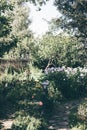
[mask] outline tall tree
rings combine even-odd
[[[31,52],[33,57],[34,65],[38,66],[39,68],[44,69],[47,67],[56,66],[61,66],[65,65],[66,66],[75,67],[87,65],[86,54],[84,49],[83,44],[79,43],[79,42],[76,37],[72,36],[72,37],[68,35],[62,34],[54,36],[53,34],[46,34],[41,38],[39,40],[38,38],[36,42],[32,44],[33,46],[31,48]]]
[[[29,25],[31,22],[28,17],[29,17],[29,8],[26,3],[27,0],[9,0],[9,2],[6,1],[8,0],[3,0],[6,2],[4,2],[6,6],[4,7],[2,7],[2,9],[4,8],[5,12],[4,10],[2,14],[4,17],[4,18],[8,18],[6,20],[8,23],[6,27],[8,27],[7,30],[8,31],[5,36],[4,32],[0,39],[2,39],[2,43],[0,43],[4,46],[0,46],[2,51],[1,53],[0,51],[0,56],[3,56],[4,52],[6,55],[4,55],[12,58],[13,57],[17,58],[21,57],[22,54],[22,57],[24,52],[24,56],[27,50],[27,54],[29,50],[27,46],[29,38],[30,38],[32,34],[30,30],[29,29]],[[6,29],[2,28],[2,32],[3,31]],[[2,3],[3,6],[3,1],[1,1]],[[10,8],[5,8],[8,7]]]
[[[16,45],[17,40],[15,36],[13,35],[11,35],[11,29],[12,31],[11,22],[11,17],[9,17],[8,13],[9,15],[9,13],[13,8],[13,6],[6,0],[0,0],[0,56],[1,58],[6,51],[8,52],[10,48],[11,48]]]
[[[56,23],[60,23],[58,22],[63,21],[61,23],[62,28],[67,28],[71,30],[72,31],[74,31],[74,34],[79,37],[82,38],[84,44],[85,43],[86,45],[87,39],[87,0],[55,0],[55,5],[56,5],[58,10],[62,13],[62,17],[60,19],[56,20]]]
[[[16,48],[12,48],[7,56],[13,58],[20,58],[22,56],[23,58],[26,52],[27,54],[29,50],[27,46],[28,42],[28,40],[31,36],[32,35],[30,30],[29,29],[29,25],[31,21],[30,21],[28,17],[29,17],[29,8],[26,3],[25,0],[19,0],[21,1],[16,0],[12,0],[11,3],[14,7],[12,11],[10,11],[10,16],[12,19],[13,20],[11,24],[12,28],[11,34],[16,36],[18,40],[17,45],[17,47]]]

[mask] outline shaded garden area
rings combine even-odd
[[[80,130],[87,130],[87,7],[87,1],[83,0],[72,1],[70,0],[58,0],[54,1],[54,5],[61,14],[61,16],[51,20],[49,23],[49,30],[45,34],[40,37],[35,37],[32,31],[29,27],[32,21],[29,17],[30,9],[29,11],[28,1],[38,8],[39,12],[44,4],[45,5],[47,1],[38,1],[14,0],[0,0],[0,129],[3,130],[46,130],[50,129],[57,130],[63,129]],[[60,32],[57,30],[61,30]]]

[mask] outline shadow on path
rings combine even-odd
[[[63,103],[57,104],[54,109],[53,115],[49,121],[49,125],[48,129],[51,130],[70,130],[69,125],[69,115],[72,108],[73,110],[73,108],[78,106],[79,104],[79,102],[80,104],[82,100],[73,100],[75,101],[70,101]]]
[[[15,110],[15,107],[11,104],[7,102],[3,102],[3,104],[1,104],[0,109],[0,130],[10,130],[13,122],[13,118]]]

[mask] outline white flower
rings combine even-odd
[[[81,72],[80,77],[82,77],[83,79],[84,75],[83,72],[82,74]]]

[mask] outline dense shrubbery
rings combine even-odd
[[[31,101],[35,102],[36,100],[36,102],[43,101],[44,103],[46,103],[44,102],[49,100],[50,103],[51,97],[47,92],[46,94],[43,88],[43,85],[40,83],[42,82],[36,81],[33,79],[30,78],[34,78],[29,76],[25,73],[27,72],[21,73],[20,74],[15,73],[14,75],[10,74],[8,74],[4,76],[3,77],[0,81],[0,96],[3,98],[0,98],[0,99],[4,98],[4,100],[7,100],[13,103],[17,103],[17,104],[21,101]]]
[[[27,74],[26,70],[25,72],[19,74],[17,73],[11,74],[7,74],[3,75],[3,76],[0,80],[0,105],[1,103],[3,104],[8,101],[15,106],[15,110],[18,111],[23,111],[27,114],[21,116],[20,112],[18,116],[15,116],[15,120],[16,119],[12,129],[14,128],[15,130],[18,129],[27,129],[31,130],[36,129],[34,130],[38,129],[38,130],[43,128],[43,130],[44,130],[46,126],[45,121],[43,121],[50,113],[52,102],[52,101],[48,93],[45,93],[45,92],[42,85],[39,81],[35,81],[33,78],[33,76],[27,75]]]
[[[42,119],[38,119],[34,117],[32,117],[27,114],[23,112],[19,113],[19,115],[16,115],[15,121],[14,121],[12,126],[12,130],[19,130],[17,129],[24,130],[46,130],[46,124],[44,120]]]
[[[87,128],[87,99],[85,99],[85,100],[81,102],[79,106],[73,108],[70,113],[69,117],[70,123],[69,122],[71,129],[72,127],[72,130],[75,128],[75,129],[82,130],[86,130]]]
[[[87,122],[87,98],[84,102],[79,105],[78,110],[78,114],[77,112],[78,116],[79,119],[84,121]]]
[[[34,86],[34,82],[33,81],[29,81],[29,78],[28,80],[25,73],[20,73],[22,74],[13,74],[15,75],[9,74],[5,75],[0,81],[0,90],[3,90],[1,91],[0,91],[2,94],[0,95],[4,96],[4,98],[12,101],[13,102],[17,102],[18,100],[22,99],[26,98],[24,99],[29,98],[30,98],[31,94],[30,96],[30,90],[31,92],[30,88],[31,90],[30,86]]]
[[[62,99],[63,98],[71,99],[76,98],[82,97],[87,95],[87,70],[84,66],[84,68],[79,67],[77,68],[64,67],[66,66],[55,68],[51,68],[45,69],[44,73],[42,73],[42,70],[40,70],[31,66],[30,67],[28,72],[27,69],[26,69],[19,73],[16,72],[15,71],[13,75],[10,71],[9,75],[6,70],[6,72],[0,79],[0,104],[2,104],[5,102],[3,101],[8,101],[15,105],[15,108],[18,113],[18,115],[16,111],[15,116],[15,119],[13,124],[12,129],[16,130],[18,129],[23,130],[21,129],[38,130],[43,130],[47,129],[47,125],[45,120],[44,122],[44,119],[47,119],[52,110],[54,102]],[[79,107],[78,110],[78,116],[73,118],[77,120],[78,120],[77,117],[83,116],[81,112],[83,107]],[[84,110],[83,114],[86,115],[85,112],[85,108],[82,110]],[[19,113],[22,111],[23,114]]]
[[[31,51],[33,59],[34,65],[41,69],[45,69],[46,67],[53,66],[63,66],[65,65],[71,67],[80,67],[78,66],[82,67],[86,65],[87,63],[86,56],[87,54],[84,48],[84,45],[83,44],[79,42],[77,38],[73,36],[72,37],[63,33],[64,34],[56,35],[51,34],[53,33],[50,33],[43,35],[41,38],[36,40],[36,41],[31,48]]]
[[[87,65],[87,53],[85,44],[84,39],[85,39],[84,35],[82,36],[83,38],[79,37],[78,39],[72,35],[70,36],[65,34],[55,35],[51,32],[47,33],[40,38],[39,37],[35,40],[34,36],[30,30],[29,26],[31,22],[29,18],[29,12],[28,7],[25,0],[9,0],[9,2],[6,0],[0,0],[0,27],[1,25],[0,32],[0,56],[4,58],[8,58],[4,66],[5,61],[4,60],[0,68],[1,69],[0,76],[0,116],[7,112],[11,103],[12,107],[9,108],[13,109],[15,108],[15,120],[12,127],[12,130],[43,130],[47,129],[45,121],[44,121],[51,112],[54,102],[63,99],[61,98],[66,98],[70,99],[82,97],[87,95],[87,68],[80,68],[78,66],[83,67]],[[84,121],[86,126],[87,119],[87,113],[86,104],[81,104],[78,108],[75,118],[75,121],[81,120],[82,124]],[[29,64],[28,69],[24,62],[19,66],[19,61],[22,63],[21,59],[25,59]],[[55,68],[45,69],[53,66],[64,66],[62,65],[70,66],[66,68],[65,67],[59,68]],[[30,0],[36,5],[38,5],[38,0]],[[84,34],[83,23],[84,20],[81,18],[83,32],[82,30],[83,35]],[[46,1],[39,0],[39,4],[41,5]],[[46,85],[41,84],[45,81],[50,83]],[[74,2],[63,2],[67,8],[66,3],[72,3]],[[81,7],[83,6],[82,2],[83,1],[79,0],[81,5]],[[11,61],[15,58],[15,64]],[[45,74],[41,71],[43,70],[46,69]],[[59,27],[61,22],[58,19]],[[75,31],[77,34],[78,25]],[[77,67],[79,68],[70,68],[69,67]],[[53,23],[55,27],[55,19]],[[11,58],[10,64],[9,62],[9,58]],[[16,59],[20,59],[21,60],[16,61]],[[64,20],[68,20],[65,17]],[[7,69],[5,74],[5,68]],[[4,111],[3,108],[7,108]],[[73,22],[70,20],[71,24]],[[72,25],[76,27],[73,23]],[[81,31],[81,26],[80,29],[80,33]],[[62,7],[65,9],[63,5]],[[33,68],[31,64],[33,64]],[[1,130],[1,123],[0,128]],[[70,7],[69,10],[70,12]],[[34,67],[39,67],[37,68]],[[7,102],[7,107],[6,105]],[[18,115],[17,113],[18,110]]]
[[[46,77],[54,87],[54,91],[55,90],[59,91],[62,95],[64,97],[70,99],[82,97],[87,95],[87,69],[85,68],[77,67],[79,68],[74,68],[66,67],[68,68],[62,67],[60,68],[48,68],[46,71],[45,69]]]

